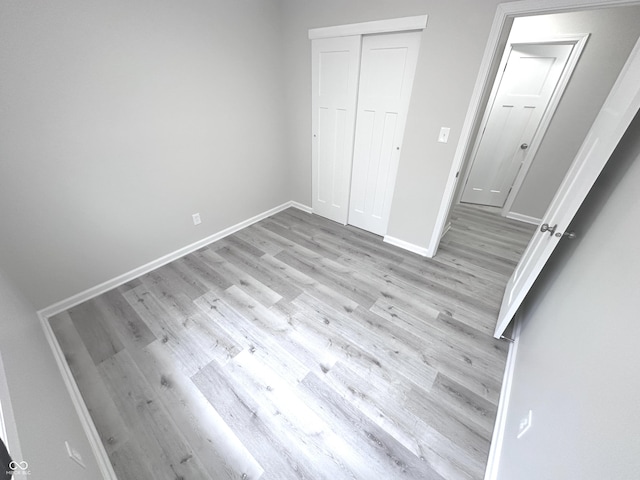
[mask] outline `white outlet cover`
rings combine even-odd
[[[442,127],[439,134],[438,138],[438,142],[443,143],[447,143],[448,141],[449,136],[450,132],[450,128],[448,127]]]
[[[192,217],[194,225],[199,225],[201,222],[201,218],[199,213],[196,213],[192,215]]]
[[[82,467],[86,469],[86,465],[83,462],[82,456],[80,454],[77,450],[70,446],[69,442],[65,440],[65,444],[67,451],[67,452],[70,458],[77,463]]]
[[[519,424],[518,434],[517,435],[517,439],[519,439],[526,434],[531,427],[532,423],[532,410],[529,410],[529,411],[527,416],[522,418]]]

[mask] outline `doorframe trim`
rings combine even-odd
[[[515,2],[503,3],[498,5],[470,101],[445,187],[429,244],[428,250],[432,255],[436,254],[454,198],[459,179],[457,176],[463,166],[464,161],[473,145],[473,138],[474,126],[481,120],[483,112],[482,105],[482,99],[492,86],[491,66],[495,64],[502,52],[500,42],[504,29],[511,26],[513,19],[518,16],[571,12],[580,10],[640,5],[640,0],[523,0]]]
[[[326,27],[314,28],[308,30],[308,37],[310,40],[355,35],[362,35],[425,29],[427,22],[427,15],[414,16],[357,23]]]

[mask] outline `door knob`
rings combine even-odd
[[[529,145],[526,143],[522,143],[524,144],[521,144],[520,148],[524,150],[526,150],[527,149]]]
[[[570,231],[572,232],[567,232],[561,233],[559,232],[555,233],[556,237],[565,237],[569,239],[573,239],[577,238],[577,235],[574,233],[576,232]]]
[[[557,227],[557,224],[552,226],[553,227],[549,226],[550,225],[546,223],[542,225],[541,224],[540,231],[543,232],[549,232],[549,233],[552,237]]]

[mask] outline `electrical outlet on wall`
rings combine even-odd
[[[528,414],[520,420],[517,437],[517,439],[519,439],[527,433],[531,427],[532,423],[532,410],[529,410]]]
[[[201,218],[199,213],[194,213],[192,216],[194,226],[195,225],[199,225],[201,222]]]
[[[67,452],[70,458],[82,467],[86,469],[86,467],[80,454],[75,448],[71,447],[68,441],[65,441],[65,444]]]
[[[442,127],[439,134],[438,138],[438,142],[443,143],[447,143],[448,141],[449,136],[450,132],[450,128],[448,127]]]

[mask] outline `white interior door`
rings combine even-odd
[[[503,207],[507,197],[543,117],[569,58],[574,45],[570,44],[513,44],[502,77],[497,80],[493,94],[494,100],[485,118],[481,137],[476,145],[471,169],[461,198],[461,202]]]
[[[402,33],[365,36],[362,43],[362,57],[359,88],[351,189],[348,223],[379,235],[386,233],[404,130],[416,66],[421,32]]]
[[[334,38],[312,40],[312,169],[312,206],[315,213],[343,224],[347,223],[355,122],[357,94],[360,62],[361,35]]]
[[[553,200],[541,221],[551,229],[544,232],[539,229],[533,237],[507,285],[494,335],[497,339],[501,336],[555,248],[572,219],[634,117],[640,108],[640,41],[638,41],[610,94],[604,104]]]

